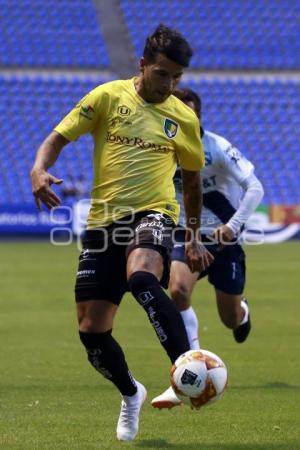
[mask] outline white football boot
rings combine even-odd
[[[117,439],[123,441],[129,441],[133,440],[136,436],[138,432],[139,422],[139,414],[142,406],[147,396],[147,392],[144,386],[140,383],[136,381],[137,387],[137,391],[135,395],[131,396],[123,396],[121,403],[121,407],[120,414],[117,426]]]
[[[176,395],[172,387],[170,386],[167,390],[160,395],[154,398],[151,402],[152,406],[155,408],[162,409],[166,408],[170,409],[176,406],[181,406],[182,402]]]

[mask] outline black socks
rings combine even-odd
[[[151,273],[142,271],[138,271],[132,274],[128,282],[131,292],[139,303],[143,306],[154,329],[161,343],[165,349],[172,363],[183,353],[189,350],[189,342],[182,318],[174,303],[166,294],[160,285],[156,277]]]
[[[128,368],[123,351],[117,342],[113,337],[110,330],[104,333],[93,333],[79,332],[80,338],[87,351],[88,359],[98,372],[99,372],[106,378],[113,382],[117,388],[118,388],[122,395],[131,396],[135,394],[137,390],[136,384]]]

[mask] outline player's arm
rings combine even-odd
[[[263,187],[261,183],[253,173],[240,183],[245,192],[242,200],[237,210],[227,223],[215,230],[215,236],[220,242],[229,241],[233,240],[240,231],[242,227],[246,223],[250,216],[255,210],[263,197],[264,193]]]
[[[31,171],[32,189],[36,204],[39,210],[41,207],[41,203],[44,203],[46,207],[50,209],[53,207],[59,206],[60,200],[51,188],[51,184],[60,184],[64,181],[48,173],[48,169],[54,165],[62,149],[69,141],[55,130],[52,133],[48,135],[37,151],[35,162]]]
[[[259,204],[264,194],[264,191],[261,183],[254,174],[254,167],[251,162],[244,157],[238,150],[231,146],[228,150],[222,153],[223,157],[222,165],[224,171],[225,171],[234,178],[244,191],[244,195],[237,210],[227,223],[215,230],[214,235],[215,239],[222,243],[231,241],[235,238]]]
[[[40,209],[42,201],[49,209],[60,204],[60,200],[51,188],[51,184],[59,184],[64,181],[49,174],[48,170],[56,161],[63,147],[71,141],[74,141],[84,134],[93,132],[99,119],[101,110],[102,88],[103,87],[99,86],[85,96],[63,119],[55,128],[53,132],[47,137],[38,150],[33,168],[31,172],[33,193],[38,208]],[[102,108],[105,110],[106,103]]]
[[[214,259],[214,258],[206,249],[201,242],[201,236],[200,229],[201,225],[200,221],[202,206],[202,193],[200,172],[190,171],[182,169],[182,178],[183,196],[186,218],[187,227],[186,234],[186,254],[188,266],[192,272],[198,271],[199,272],[205,271]]]

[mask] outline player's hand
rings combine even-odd
[[[40,211],[42,202],[48,209],[59,206],[61,202],[59,198],[55,193],[50,187],[53,184],[60,184],[64,181],[59,179],[45,171],[41,170],[33,169],[31,172],[32,186],[32,190],[35,200],[37,206]]]
[[[196,240],[191,241],[186,243],[186,247],[185,251],[186,253],[187,263],[192,273],[196,272],[196,271],[200,273],[208,268],[214,260],[213,255],[206,249],[202,243]]]
[[[214,233],[212,234],[212,238],[219,243],[220,247],[221,250],[227,242],[231,242],[235,237],[235,234],[231,228],[226,225],[223,225],[215,229]]]

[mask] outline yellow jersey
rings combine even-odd
[[[119,80],[106,83],[97,87],[84,97],[66,117],[54,129],[70,141],[76,140],[85,133],[91,133],[94,139],[93,178],[93,186],[87,228],[91,229],[106,226],[134,212],[146,210],[153,210],[169,215],[177,224],[179,212],[179,206],[176,200],[173,179],[177,164],[187,170],[199,171],[204,165],[204,154],[200,136],[199,120],[191,109],[173,95],[160,104],[147,103],[136,92],[134,78],[129,80]]]

